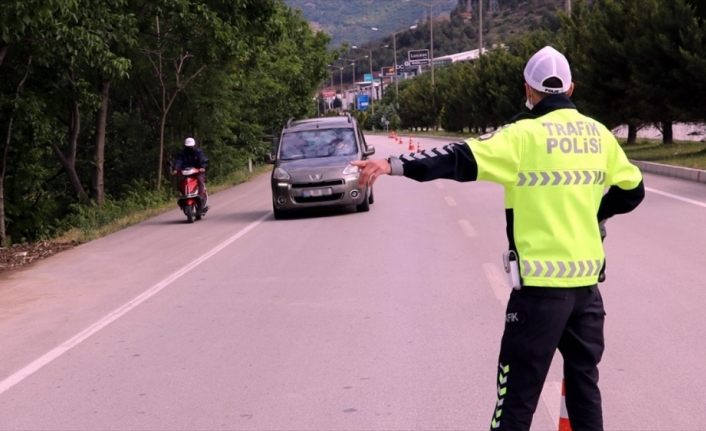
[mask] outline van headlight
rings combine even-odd
[[[350,175],[359,174],[360,170],[357,166],[350,164],[348,164],[344,169],[342,173],[344,175]]]
[[[276,167],[273,173],[273,178],[276,180],[284,181],[289,180],[291,179],[290,175],[283,169],[279,167]]]

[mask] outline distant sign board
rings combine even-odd
[[[383,67],[381,70],[381,75],[385,77],[392,76],[396,74],[395,71],[395,67],[393,66],[389,66],[391,67]]]
[[[429,64],[430,59],[429,50],[424,49],[422,50],[412,50],[408,51],[408,59],[410,65],[424,65]]]
[[[326,90],[322,91],[322,96],[326,98],[330,98],[335,97],[335,91],[331,90]]]
[[[357,96],[357,109],[360,110],[367,110],[367,109],[369,105],[369,95],[365,94],[361,94]]]
[[[365,73],[364,76],[364,82],[373,82],[373,78],[372,74],[368,73]]]

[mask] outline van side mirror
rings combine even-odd
[[[369,146],[363,150],[363,154],[366,158],[375,154],[375,149],[373,146]]]
[[[274,164],[276,161],[276,155],[272,153],[268,153],[267,156],[267,163],[272,164]]]

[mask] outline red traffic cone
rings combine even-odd
[[[417,141],[416,145],[416,149],[417,153],[421,153],[422,151],[422,149],[419,143],[419,141]]]
[[[413,152],[415,151],[415,147],[413,141],[412,142],[412,137],[410,137],[409,140],[408,150],[411,152]]]
[[[566,407],[565,398],[565,383],[562,378],[561,400],[560,409],[560,414],[558,426],[558,431],[572,431],[572,430]]]

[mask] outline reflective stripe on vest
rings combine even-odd
[[[590,170],[570,170],[566,171],[541,171],[519,172],[517,186],[541,186],[576,185],[605,184],[606,175],[604,171]]]
[[[594,276],[599,275],[602,264],[601,260],[558,261],[522,260],[522,276],[543,277],[570,278]]]

